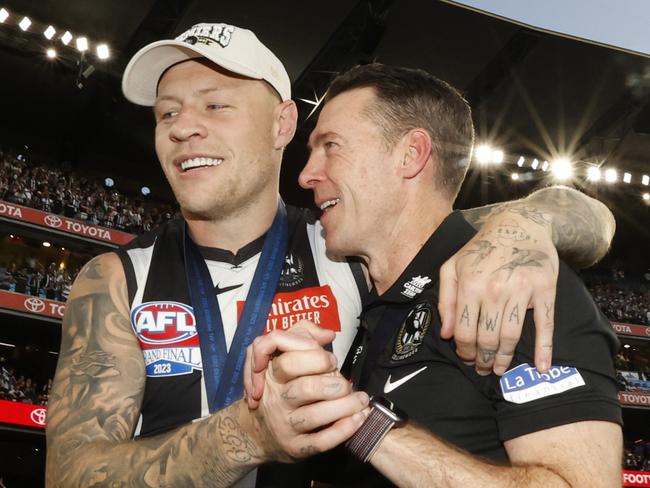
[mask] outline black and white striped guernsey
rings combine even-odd
[[[188,291],[183,260],[183,221],[178,218],[138,238],[118,251],[126,274],[131,312],[131,325],[142,349],[146,367],[145,392],[135,436],[153,436],[208,415],[208,410],[198,337]],[[330,258],[326,254],[322,227],[311,211],[287,206],[289,225],[289,250],[266,326],[266,332],[275,329],[285,329],[304,318],[338,332],[332,349],[342,364],[356,331],[361,308],[361,299],[368,289],[360,264]],[[213,281],[224,324],[224,334],[229,347],[260,256],[264,235],[241,249],[236,255],[220,249],[201,248]]]

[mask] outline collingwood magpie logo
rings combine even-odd
[[[210,45],[215,42],[225,48],[230,44],[232,36],[235,30],[235,27],[227,24],[199,24],[194,26],[189,30],[188,30],[175,39],[192,45],[197,44],[203,44]]]
[[[285,258],[285,263],[280,276],[280,285],[283,287],[291,287],[301,284],[304,278],[303,271],[303,264],[301,259],[293,253],[289,253]]]
[[[426,276],[422,276],[418,275],[418,276],[411,278],[411,280],[403,285],[404,289],[401,294],[409,298],[413,298],[417,295],[423,292],[425,286],[431,282],[430,278]]]
[[[432,307],[427,303],[420,303],[411,310],[401,326],[396,339],[392,360],[397,361],[405,359],[415,354],[418,350],[424,339],[432,320]]]

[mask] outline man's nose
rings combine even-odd
[[[176,117],[172,126],[172,130],[170,132],[170,138],[176,142],[186,141],[196,137],[203,138],[207,136],[207,129],[200,116],[190,109],[183,109]]]

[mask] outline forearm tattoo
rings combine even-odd
[[[155,437],[139,440],[132,440],[140,409],[144,388],[144,367],[142,355],[130,327],[126,286],[123,274],[115,272],[115,262],[108,266],[106,256],[91,261],[81,272],[67,304],[62,333],[62,345],[48,412],[47,433],[48,451],[46,477],[48,487],[71,486],[167,487],[186,486],[229,486],[246,473],[256,461],[256,446],[240,424],[241,405],[233,406],[203,420]]]
[[[562,187],[550,187],[535,192],[522,200],[500,204],[495,204],[463,211],[463,216],[479,230],[489,217],[508,213],[522,217],[526,220],[544,227],[550,226],[554,243],[560,256],[575,267],[585,267],[599,261],[608,251],[615,227],[615,222],[612,214],[602,203],[570,188]]]

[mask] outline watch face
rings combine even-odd
[[[407,358],[415,354],[424,340],[432,320],[433,312],[431,305],[427,303],[419,303],[410,311],[401,326],[397,335],[393,353],[391,357],[393,361],[399,361]]]
[[[407,419],[407,415],[391,401],[383,397],[379,396],[373,396],[371,400],[371,405],[379,412],[387,417],[395,423],[395,427],[401,426]]]

